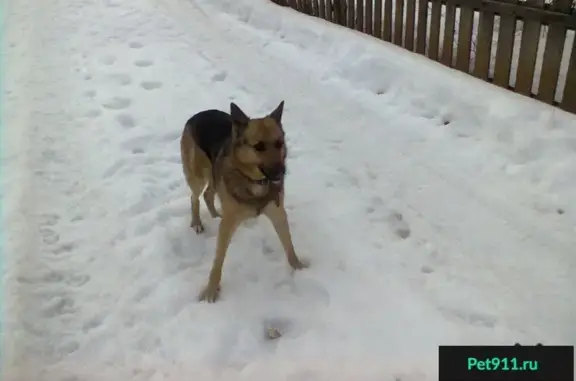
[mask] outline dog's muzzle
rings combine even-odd
[[[268,180],[274,183],[279,183],[284,178],[286,170],[284,165],[275,165],[277,166],[269,167],[266,168],[262,167],[260,169],[261,171]]]

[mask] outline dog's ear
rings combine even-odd
[[[236,104],[232,102],[230,105],[230,112],[231,118],[234,124],[239,127],[244,127],[248,125],[250,119]]]
[[[284,104],[284,100],[280,102],[280,103],[275,110],[271,112],[269,116],[275,120],[278,124],[281,124],[281,121],[283,112]]]

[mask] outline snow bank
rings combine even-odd
[[[396,105],[400,112],[437,120],[446,126],[445,131],[459,137],[496,147],[497,152],[512,161],[502,165],[501,170],[533,186],[534,192],[545,195],[537,204],[542,211],[564,213],[563,209],[559,211],[557,205],[576,205],[576,116],[553,107],[497,87],[463,73],[446,67],[427,58],[361,33],[319,19],[304,15],[292,9],[278,6],[266,0],[223,0],[209,4],[206,0],[198,0],[205,6],[212,6],[255,28],[281,38],[284,42],[305,50],[317,58],[316,62],[307,62],[319,74],[322,81],[345,81],[352,89],[371,93],[373,105],[388,103]],[[569,217],[576,226],[576,213]],[[301,61],[295,60],[291,63],[302,65]]]

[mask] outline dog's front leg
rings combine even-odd
[[[200,295],[200,301],[206,301],[212,303],[218,299],[220,290],[220,284],[223,266],[227,250],[232,237],[240,222],[238,218],[227,216],[222,219],[219,225],[215,257],[209,277],[208,283]]]
[[[269,218],[272,223],[284,249],[288,261],[291,267],[296,270],[306,268],[308,267],[308,263],[301,261],[296,254],[293,245],[286,212],[281,201],[279,207],[277,204],[272,202],[263,210],[264,214]]]

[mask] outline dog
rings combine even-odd
[[[204,232],[204,227],[200,217],[200,198],[202,194],[210,215],[214,218],[220,217],[215,256],[207,284],[199,296],[199,300],[214,303],[219,297],[223,265],[229,244],[239,225],[246,220],[263,214],[270,220],[281,242],[289,265],[295,270],[307,268],[309,264],[298,257],[293,246],[287,215],[284,205],[284,187],[287,151],[282,119],[284,100],[268,115],[261,118],[250,118],[234,103],[230,103],[230,114],[214,109],[202,111],[194,115],[186,122],[181,138],[181,156],[184,175],[191,192],[191,226],[197,234]],[[216,194],[220,200],[221,214],[215,209],[214,203]]]

